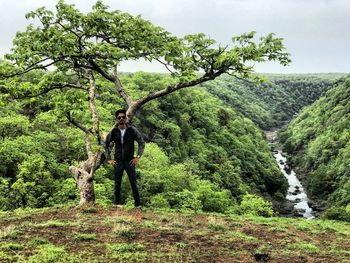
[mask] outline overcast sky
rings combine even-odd
[[[140,14],[146,19],[178,36],[201,32],[206,34],[223,44],[228,44],[232,36],[251,31],[257,31],[258,37],[272,32],[278,37],[282,37],[293,62],[290,66],[285,67],[273,62],[255,66],[258,72],[292,73],[307,73],[350,72],[350,0],[106,0],[103,1],[113,9],[117,9],[136,15]],[[48,0],[0,0],[0,53],[1,57],[11,49],[12,41],[17,31],[23,31],[30,22],[24,18],[26,13],[42,6],[53,9],[56,1]],[[149,65],[142,62],[124,65],[122,71],[133,71],[137,70],[152,71],[159,71],[160,67],[156,65]],[[82,11],[88,12],[96,0],[66,0],[67,3],[74,4]]]

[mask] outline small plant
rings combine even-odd
[[[37,263],[56,262],[63,262],[63,260],[67,255],[67,254],[63,247],[57,247],[51,244],[47,244],[49,245],[44,245],[39,247],[38,252],[37,250],[38,253],[30,257],[29,258],[27,262],[30,263]]]
[[[287,247],[290,249],[300,251],[302,253],[318,253],[320,252],[320,248],[317,245],[309,243],[305,243],[301,242],[301,243],[292,244]]]
[[[129,243],[131,244],[125,243],[118,243],[116,244],[111,244],[107,246],[108,250],[112,252],[117,252],[121,253],[130,252],[144,251],[145,249],[143,244],[139,243]]]
[[[150,229],[156,229],[158,226],[159,225],[155,222],[151,221],[147,221],[143,223],[143,226]]]
[[[80,212],[85,213],[91,214],[98,213],[98,209],[95,207],[87,207],[83,209],[81,209],[83,210]]]
[[[0,262],[14,262],[14,258],[11,256],[2,251],[0,251]]]
[[[47,240],[39,237],[35,237],[33,238],[29,241],[29,245],[36,246],[47,244],[51,243]]]
[[[246,235],[246,234],[239,231],[234,231],[230,233],[232,237],[233,237],[240,240],[249,241],[257,241],[257,238],[253,237],[254,236]]]
[[[74,237],[75,240],[80,241],[89,241],[96,240],[96,234],[76,234]]]
[[[12,225],[9,225],[5,227],[1,227],[0,230],[0,239],[11,238],[16,238],[19,234],[20,233],[17,229],[16,231],[16,226]]]
[[[114,232],[117,236],[122,237],[129,239],[135,239],[137,236],[137,234],[135,230],[131,226],[119,223],[116,223],[113,229],[113,234]]]
[[[169,220],[168,216],[163,215],[163,216],[160,217],[160,221],[165,223],[168,222],[169,222]]]
[[[247,214],[255,216],[262,216],[269,217],[273,216],[273,211],[272,204],[268,201],[266,201],[262,198],[261,197],[250,194],[245,194],[240,205],[241,210],[243,214]]]
[[[208,220],[208,228],[215,231],[225,231],[227,228],[225,223],[222,219],[211,216],[210,216]]]
[[[37,225],[39,227],[43,227],[56,228],[70,226],[71,224],[72,223],[68,222],[57,220],[49,220],[45,222]]]
[[[137,243],[133,243],[129,244],[125,243],[119,243],[115,244],[111,244],[107,245],[107,249],[113,258],[117,260],[117,262],[124,262],[124,260],[127,262],[142,262],[146,258],[146,254],[144,251],[145,249],[143,244]]]
[[[115,217],[115,222],[118,223],[132,224],[136,221],[135,220],[133,217],[129,216],[120,216],[116,218]]]
[[[11,251],[18,251],[23,249],[24,248],[22,244],[14,243],[3,243],[5,244],[1,244],[0,248],[4,250]]]

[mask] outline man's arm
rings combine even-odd
[[[106,161],[108,162],[111,158],[110,153],[111,155],[111,151],[110,146],[113,132],[114,128],[108,133],[108,134],[106,138],[105,145],[105,153]]]
[[[135,140],[137,141],[138,145],[138,153],[137,155],[141,157],[144,151],[145,147],[145,142],[140,132],[134,127],[133,128],[135,135]]]

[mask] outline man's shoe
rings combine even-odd
[[[137,209],[142,209],[142,206],[140,205],[134,207]]]
[[[122,209],[124,207],[120,204],[116,204],[115,207],[119,209]]]

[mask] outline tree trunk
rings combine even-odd
[[[99,129],[100,127],[100,123],[95,98],[96,100],[96,91],[97,89],[95,83],[94,78],[91,72],[86,73],[86,77],[89,81],[89,103],[93,125],[92,129],[88,129],[88,128],[80,124],[72,119],[69,119],[71,123],[75,125],[85,133],[85,141],[86,151],[88,158],[77,166],[71,166],[69,169],[73,175],[80,192],[80,199],[79,206],[87,203],[92,205],[95,201],[95,197],[93,179],[95,172],[101,164],[103,154],[102,149],[95,151],[93,149],[93,141],[96,140],[100,146],[101,144],[101,138]]]
[[[76,182],[80,192],[80,199],[79,206],[80,206],[86,203],[94,203],[95,199],[94,189],[93,180],[93,176],[90,176],[89,172],[83,170],[76,167],[70,167],[70,170],[73,174],[76,179]]]
[[[93,179],[95,171],[99,166],[101,162],[102,152],[97,152],[96,154],[80,164],[78,167],[72,165],[69,169],[74,177],[80,192],[80,199],[79,206],[80,206],[86,203],[94,203],[95,199],[94,187],[93,183]]]

